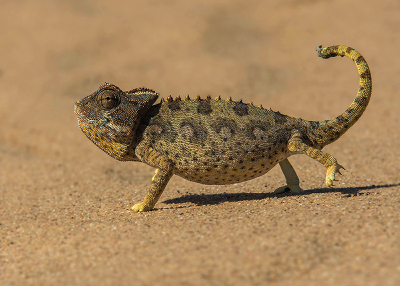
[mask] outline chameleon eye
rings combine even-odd
[[[97,96],[97,100],[101,107],[105,108],[106,109],[111,109],[115,107],[119,104],[120,100],[119,94],[116,91],[108,89],[100,92]]]

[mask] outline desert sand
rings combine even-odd
[[[376,1],[259,0],[239,1],[90,1],[41,1],[1,1],[0,14],[0,285],[400,285],[400,80],[400,1]],[[347,169],[332,189],[324,186],[326,168],[304,155],[289,158],[300,178],[304,194],[272,194],[273,190],[286,182],[279,166],[253,181],[227,186],[204,186],[173,176],[154,211],[139,214],[131,211],[131,207],[144,198],[155,169],[141,163],[119,162],[108,156],[87,139],[79,129],[73,109],[74,102],[92,93],[104,82],[110,82],[125,90],[143,86],[156,90],[163,97],[187,94],[238,99],[308,120],[325,120],[341,114],[354,99],[358,86],[358,74],[353,62],[347,58],[319,59],[314,48],[321,44],[325,46],[340,44],[350,46],[360,51],[370,65],[374,87],[370,104],[361,119],[339,140],[323,149],[335,157]]]

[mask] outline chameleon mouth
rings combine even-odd
[[[128,148],[128,144],[119,143],[111,140],[104,136],[94,128],[88,123],[79,116],[79,113],[77,113],[78,117],[78,124],[83,133],[96,145],[102,150],[112,157],[118,160],[123,160],[123,158],[126,153]]]

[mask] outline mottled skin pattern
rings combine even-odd
[[[305,154],[321,163],[327,168],[326,185],[331,188],[336,174],[342,167],[335,158],[320,149],[336,140],[350,128],[361,116],[368,104],[371,94],[372,81],[368,65],[360,53],[346,46],[333,46],[327,48],[317,47],[318,55],[324,59],[339,55],[348,57],[354,61],[360,75],[360,85],[356,98],[345,112],[333,119],[318,122],[289,117],[278,112],[229,99],[223,100],[219,97],[213,100],[209,97],[192,99],[188,96],[184,99],[170,97],[153,106],[159,95],[153,91],[145,88],[140,88],[125,92],[113,85],[106,83],[91,95],[76,103],[75,108],[80,128],[96,145],[111,156],[122,161],[140,161],[156,168],[149,191],[144,201],[133,206],[134,211],[148,211],[153,208],[173,174],[198,183],[216,185],[243,182],[265,174],[279,162],[288,184],[279,188],[274,193],[289,191],[300,193],[299,179],[287,158],[296,154]]]

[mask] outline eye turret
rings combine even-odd
[[[120,101],[120,96],[117,91],[109,89],[108,89],[100,91],[97,95],[97,101],[102,108],[107,109],[111,109],[119,105]]]

